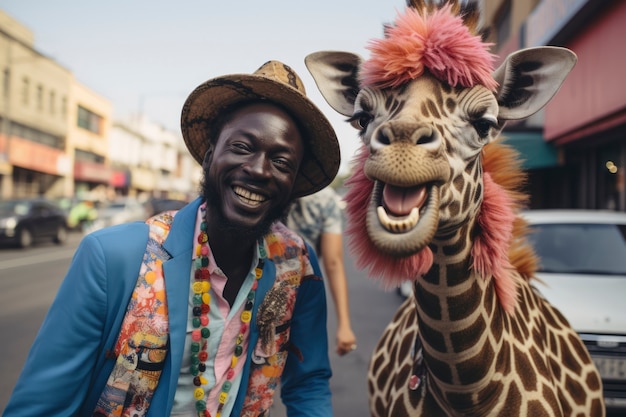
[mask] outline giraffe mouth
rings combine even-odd
[[[366,219],[366,228],[371,241],[377,249],[396,258],[408,257],[421,251],[432,240],[438,224],[439,188],[435,183],[429,183],[425,185],[409,187],[402,187],[390,185],[380,181],[376,181],[372,193]]]
[[[392,233],[405,233],[411,230],[418,224],[420,217],[420,212],[424,206],[428,196],[427,187],[422,185],[414,187],[399,187],[388,184],[384,184],[382,190],[380,201],[380,205],[377,206],[377,214],[379,222],[383,228]]]

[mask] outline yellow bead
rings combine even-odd
[[[205,394],[204,390],[201,388],[196,388],[194,391],[194,398],[197,400],[203,399]]]
[[[221,404],[225,404],[229,393],[221,392],[219,398],[219,403]]]
[[[251,321],[251,317],[252,315],[250,311],[244,311],[241,316],[241,321],[245,323],[247,323]]]
[[[255,275],[256,279],[262,278],[261,277],[263,273],[263,270],[259,268],[255,268]]]
[[[202,295],[202,302],[207,305],[210,304],[211,298],[211,297],[210,293],[207,292]]]
[[[192,286],[193,291],[197,294],[201,294],[203,291],[203,287],[202,282],[194,282]]]
[[[208,380],[204,377],[200,375],[199,377],[200,381],[200,382],[202,385],[206,385],[208,382]]]
[[[234,356],[233,355],[231,362],[231,368],[235,368],[237,364],[238,360],[238,358]]]
[[[203,281],[201,282],[202,286],[202,292],[208,292],[210,289],[210,283],[207,281]]]
[[[196,256],[201,256],[201,250],[202,246],[200,245],[196,245]]]

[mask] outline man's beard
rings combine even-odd
[[[231,222],[223,213],[221,203],[221,197],[207,179],[203,178],[201,182],[201,192],[204,199],[213,216],[210,221],[215,223],[217,229],[224,233],[257,239],[266,235],[270,230],[272,224],[279,220],[285,219],[291,206],[291,202],[282,207],[276,207],[265,216],[259,223],[254,226],[242,226]]]

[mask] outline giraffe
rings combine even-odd
[[[414,280],[413,295],[402,304],[382,336],[370,359],[368,378],[370,410],[374,417],[437,416],[604,416],[601,378],[581,340],[558,310],[538,294],[532,280],[538,260],[525,238],[529,230],[518,214],[529,198],[523,191],[524,176],[517,153],[501,142],[500,134],[507,121],[525,119],[545,107],[576,62],[576,54],[562,47],[543,47],[524,49],[511,53],[497,69],[493,68],[494,57],[480,35],[477,9],[450,0],[434,5],[415,0],[399,13],[394,23],[385,26],[384,37],[368,43],[371,56],[367,61],[352,52],[322,51],[309,54],[304,60],[326,102],[358,129],[362,145],[356,155],[346,194],[349,244],[359,266],[392,287],[404,279]]]

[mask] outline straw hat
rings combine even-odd
[[[300,78],[289,66],[277,61],[269,61],[252,74],[233,74],[210,79],[199,86],[189,95],[182,109],[181,124],[183,138],[192,156],[201,164],[209,146],[211,126],[224,110],[239,102],[260,101],[274,102],[280,105],[296,119],[303,130],[302,134],[305,141],[305,151],[292,193],[293,198],[314,193],[329,185],[337,174],[340,162],[340,150],[336,135],[330,123],[318,108],[307,98],[304,86]]]

